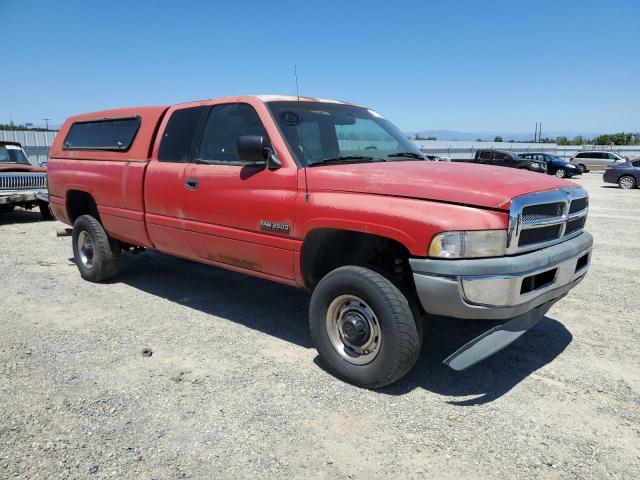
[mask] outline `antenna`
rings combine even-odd
[[[302,132],[301,127],[302,119],[301,114],[298,119],[298,133],[299,139],[301,143],[302,156],[302,160],[304,172],[305,182],[305,204],[309,204],[309,193],[307,171],[307,166],[304,157],[304,146]],[[294,64],[294,73],[296,88],[296,93],[297,101],[300,101],[298,81],[297,69],[297,65]]]

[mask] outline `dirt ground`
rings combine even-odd
[[[626,191],[603,185],[600,174],[590,173],[578,180],[591,194],[591,209],[587,228],[596,238],[592,264],[586,280],[555,306],[537,326],[504,351],[464,372],[453,372],[440,361],[487,326],[481,323],[434,320],[427,322],[423,353],[414,370],[396,385],[372,392],[345,384],[324,371],[311,344],[307,324],[308,294],[291,288],[150,252],[124,260],[118,280],[99,286],[82,281],[71,259],[71,239],[55,237],[56,222],[42,222],[34,211],[0,215],[0,478],[252,478],[265,479],[286,478],[583,479],[640,478],[640,190]],[[144,346],[153,349],[152,357],[141,356]]]

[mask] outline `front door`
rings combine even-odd
[[[267,169],[264,165],[256,166],[242,162],[236,152],[236,142],[240,135],[261,135],[270,146],[269,138],[261,120],[253,107],[245,103],[226,103],[212,106],[205,123],[195,162],[187,167],[185,180],[193,186],[187,191],[186,214],[190,250],[202,260],[231,267],[235,269],[256,271],[271,276],[288,279],[294,279],[293,258],[294,242],[292,238],[293,230],[295,199],[297,192],[297,166],[284,164],[277,170]]]

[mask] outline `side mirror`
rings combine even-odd
[[[281,167],[281,162],[272,150],[265,146],[264,138],[262,136],[254,135],[244,135],[238,137],[236,145],[238,156],[242,161],[255,164],[265,164],[270,169],[277,169]]]

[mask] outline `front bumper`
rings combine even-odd
[[[500,324],[462,346],[443,361],[454,370],[463,370],[508,346],[538,322],[554,304],[583,279],[589,267],[593,239],[589,233],[584,232],[570,240],[536,251],[514,256],[484,259],[456,260],[410,259],[417,292],[423,307],[429,314],[468,319],[501,320]]]
[[[482,259],[454,260],[426,259],[410,259],[415,284],[422,306],[428,314],[468,319],[506,320],[515,318],[564,295],[582,280],[588,269],[593,239],[589,233],[584,232],[573,239],[539,250],[519,255]]]
[[[12,191],[0,191],[0,205],[9,205],[14,204],[16,205],[34,203],[37,201],[41,201],[48,202],[48,195],[47,190],[16,190]]]
[[[610,171],[606,171],[603,175],[603,181],[606,183],[612,183],[617,184],[619,175],[615,171],[611,170]]]

